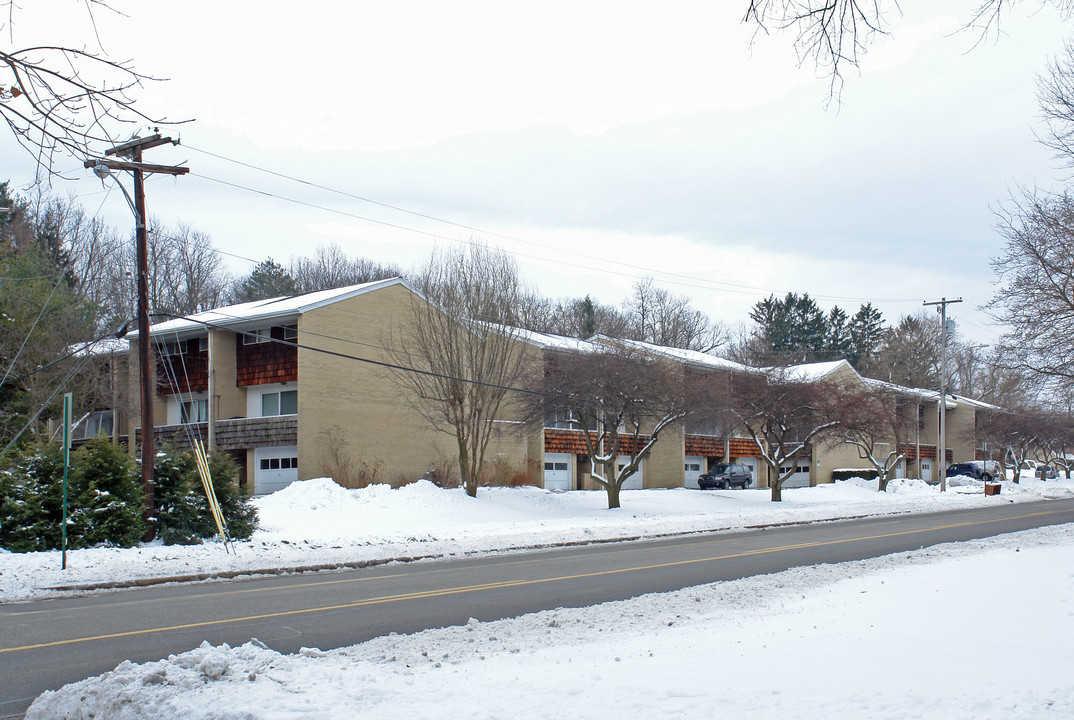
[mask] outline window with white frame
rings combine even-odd
[[[297,414],[297,390],[286,390],[279,392],[266,392],[261,395],[261,416],[266,417]]]
[[[271,341],[271,328],[257,328],[259,329],[248,330],[243,333],[243,345],[250,345],[269,342]]]
[[[547,417],[545,423],[545,428],[560,429],[575,429],[578,425],[576,417],[570,408],[561,408],[556,410]]]
[[[180,401],[180,423],[184,424],[206,422],[209,420],[208,405],[208,399],[195,399],[187,401]]]
[[[283,327],[283,338],[289,341],[293,341],[297,340],[298,334],[297,325],[287,325]]]
[[[260,470],[298,470],[298,457],[283,457],[281,458],[262,458],[260,461]]]

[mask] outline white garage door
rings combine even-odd
[[[809,464],[805,461],[800,461],[795,467],[795,471],[781,486],[784,488],[809,487],[810,481]],[[790,466],[781,468],[781,476],[790,470]]]
[[[567,453],[545,453],[544,476],[544,488],[548,490],[565,491],[572,489],[571,476],[571,455]]]
[[[625,490],[630,489],[643,489],[643,477],[644,461],[640,461],[636,472],[629,477],[620,488]],[[618,466],[620,471],[629,463],[628,462],[619,461]]]
[[[255,466],[254,471],[254,494],[261,495],[271,493],[286,487],[298,479],[298,457],[297,446],[284,446],[280,447],[267,447],[254,449]]]
[[[685,487],[690,488],[699,489],[698,478],[706,467],[706,458],[698,456],[686,456],[685,460],[684,477]]]

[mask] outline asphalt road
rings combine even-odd
[[[1074,499],[1038,503],[998,505],[980,509],[768,528],[734,533],[699,534],[656,541],[607,544],[459,560],[443,560],[338,572],[141,589],[80,598],[0,605],[0,718],[18,717],[40,692],[110,670],[125,659],[143,663],[193,648],[202,642],[240,644],[254,638],[283,653],[305,647],[331,648],[353,644],[395,631],[401,633],[465,623],[468,619],[493,620],[556,607],[581,606],[706,583],[780,571],[795,566],[849,561],[1053,524],[1074,523]]]

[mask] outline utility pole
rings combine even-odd
[[[155,445],[153,411],[154,390],[151,371],[152,351],[150,336],[148,297],[148,259],[144,180],[144,173],[168,174],[176,176],[188,173],[190,168],[146,164],[141,161],[143,151],[167,144],[178,145],[180,142],[154,134],[144,138],[137,138],[107,150],[104,154],[126,160],[94,159],[85,161],[84,166],[91,169],[103,179],[110,169],[132,171],[134,182],[134,199],[132,203],[121,183],[117,183],[127,199],[135,216],[138,272],[137,279],[138,304],[137,321],[138,326],[142,445],[141,452],[141,468],[144,500],[143,515],[147,525],[146,541],[155,538],[156,528],[152,521],[154,510],[154,471]]]
[[[946,370],[947,332],[946,305],[963,302],[961,298],[950,300],[942,297],[940,301],[924,302],[924,306],[937,306],[941,316],[942,348],[941,353],[940,379],[941,389],[939,412],[938,465],[941,493],[947,490],[946,477]]]

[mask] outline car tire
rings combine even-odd
[[[985,483],[989,483],[992,481],[992,477],[988,473],[984,473],[981,478]]]

